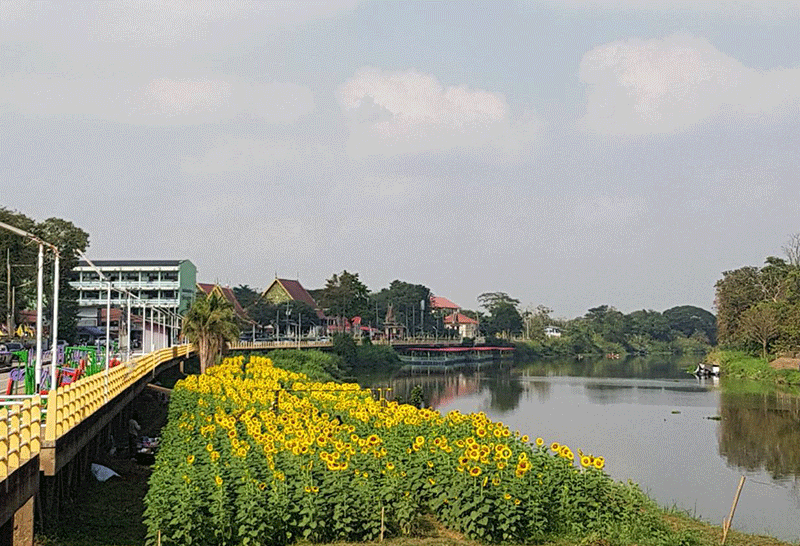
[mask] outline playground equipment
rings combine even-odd
[[[67,346],[64,350],[63,355],[57,355],[56,380],[58,386],[72,383],[85,376],[89,376],[99,373],[105,369],[105,347],[87,346]],[[18,357],[18,364],[10,370],[5,392],[6,396],[20,394],[31,395],[35,394],[35,359],[26,349],[12,353]],[[40,394],[47,394],[52,384],[49,367],[41,367]],[[115,342],[111,348],[109,363],[110,368],[121,364],[119,357],[118,348]]]

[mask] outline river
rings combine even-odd
[[[606,470],[614,479],[635,481],[662,506],[677,508],[718,525],[728,514],[741,475],[747,478],[732,524],[734,529],[798,542],[800,534],[800,398],[753,383],[695,378],[685,372],[697,362],[697,357],[654,356],[623,360],[541,361],[491,366],[477,372],[455,372],[444,375],[397,376],[392,378],[364,378],[361,383],[370,386],[391,386],[393,397],[407,398],[415,385],[422,386],[426,404],[443,412],[458,410],[462,412],[484,411],[488,416],[534,438],[540,435],[548,443],[555,441],[606,458]]]

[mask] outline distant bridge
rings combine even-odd
[[[324,349],[333,347],[332,341],[298,340],[289,340],[285,341],[241,342],[232,343],[228,346],[230,350],[235,351],[270,350],[277,349]],[[421,337],[423,338],[407,338],[390,340],[374,340],[370,343],[374,345],[390,346],[398,349],[402,349],[410,347],[429,346],[447,346],[460,345],[460,340],[456,340],[441,338]]]

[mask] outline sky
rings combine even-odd
[[[800,228],[800,2],[627,0],[510,2],[268,2],[243,0],[56,2],[0,0],[0,205],[37,219],[64,217],[89,233],[91,259],[189,259],[198,267],[198,281],[266,288],[275,276],[299,279],[306,288],[320,288],[330,276],[347,269],[375,292],[396,279],[422,285],[468,309],[476,309],[479,293],[500,291],[520,300],[522,308],[545,304],[558,317],[571,318],[604,303],[625,312],[693,304],[713,311],[714,285],[724,271],[764,263]]]

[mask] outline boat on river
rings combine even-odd
[[[699,377],[719,377],[720,373],[720,369],[719,365],[713,364],[715,365],[708,366],[703,363],[698,363],[696,368],[693,374]]]

